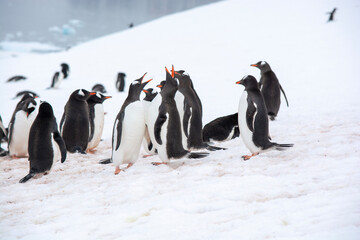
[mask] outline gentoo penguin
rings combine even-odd
[[[183,130],[187,138],[187,148],[192,150],[197,149],[207,148],[209,150],[223,150],[223,148],[213,147],[215,146],[210,146],[206,143],[203,142],[203,137],[202,112],[202,106],[201,101],[199,97],[194,88],[193,83],[188,73],[183,70],[175,71],[175,76],[179,82],[178,90],[185,97],[183,109],[184,113],[183,115],[180,114],[182,120],[182,124]]]
[[[34,97],[39,97],[39,95],[34,92],[26,90],[25,91],[21,91],[17,93],[15,97],[12,99],[14,99],[18,97],[22,96],[26,94],[29,94]]]
[[[205,125],[203,129],[203,141],[205,142],[216,141],[225,141],[239,137],[238,117],[238,113],[236,112],[237,113],[217,118],[214,120]]]
[[[128,95],[123,104],[114,122],[112,138],[112,161],[115,165],[115,174],[119,174],[121,170],[119,165],[127,163],[126,169],[130,167],[134,164],[138,157],[142,141],[145,131],[145,123],[143,107],[142,103],[140,101],[140,95],[143,89],[152,79],[143,82],[146,72],[142,77],[132,82],[128,91]]]
[[[125,84],[125,80],[126,74],[122,72],[119,72],[117,76],[116,83],[116,88],[117,88],[119,92],[123,92],[124,90]]]
[[[29,94],[25,94],[21,100],[20,100],[15,109],[11,119],[9,123],[8,132],[8,146],[9,154],[12,158],[23,157],[28,157],[28,141],[30,128],[38,112],[38,104],[36,100]]]
[[[96,84],[92,87],[92,91],[95,92],[105,93],[107,92],[105,88],[102,84]]]
[[[87,100],[89,111],[89,121],[90,127],[89,140],[87,148],[87,151],[90,152],[94,150],[99,144],[101,139],[102,134],[104,125],[104,113],[103,102],[107,99],[111,98],[111,96],[105,96],[98,92],[94,95],[91,95]]]
[[[89,112],[88,105],[86,101],[91,95],[95,95],[95,92],[89,92],[84,89],[78,89],[73,92],[69,98],[64,108],[64,112],[61,120],[60,127],[61,136],[63,137],[67,150],[72,153],[77,152],[84,154],[88,144],[89,136]]]
[[[29,150],[29,156],[30,170],[28,175],[27,175],[18,182],[24,183],[36,175],[42,173],[46,173],[52,168],[53,162],[61,158],[62,164],[66,159],[66,149],[65,144],[58,131],[58,128],[51,105],[46,102],[42,102],[39,108],[39,112],[30,130],[28,146]]]
[[[54,74],[50,88],[59,88],[60,84],[61,84],[62,80],[67,78],[69,74],[69,68],[68,64],[62,62],[61,67],[62,68],[60,72],[59,71]]]
[[[149,119],[148,130],[153,129],[153,131],[149,131],[151,140],[157,150],[162,163],[154,163],[154,165],[167,164],[170,159],[176,159],[184,157],[193,158],[199,158],[206,157],[209,153],[192,153],[185,149],[184,148],[182,142],[182,133],[180,116],[174,99],[178,88],[178,80],[174,77],[175,72],[173,68],[172,75],[166,68],[166,82],[160,93],[161,95],[161,103],[157,110],[158,112],[156,119]]]
[[[152,89],[154,88],[150,88],[148,89],[144,89],[145,96],[142,102],[144,111],[145,127],[145,132],[143,140],[143,147],[145,151],[146,151],[148,155],[143,156],[145,157],[157,154],[157,151],[153,144],[151,140],[149,131],[152,131],[152,129],[149,130],[148,125],[149,119],[151,118],[155,118],[155,115],[157,115],[157,110],[161,103],[161,97],[156,90]]]
[[[241,80],[236,82],[236,84],[240,84],[245,86],[245,89],[239,101],[238,120],[239,127],[241,134],[240,134],[243,141],[246,146],[253,155],[248,156],[248,155],[241,156],[246,160],[250,159],[253,156],[255,156],[262,152],[274,149],[279,150],[284,150],[289,147],[293,147],[293,144],[280,144],[274,143],[269,141],[269,124],[267,116],[267,111],[264,99],[259,89],[258,84],[254,76],[247,75]]]
[[[335,20],[334,19],[334,15],[337,9],[338,8],[334,8],[331,12],[327,12],[328,15],[329,13],[329,17],[328,22]]]
[[[0,157],[2,156],[6,156],[7,154],[6,149],[5,151],[2,147],[1,149],[1,142],[3,141],[7,141],[7,131],[3,124],[2,119],[0,114]]]
[[[18,75],[13,77],[12,77],[7,80],[7,82],[13,82],[21,80],[23,80],[28,79],[24,76]]]
[[[268,112],[268,115],[271,120],[275,120],[276,115],[277,116],[280,106],[280,89],[284,95],[285,98],[288,106],[288,101],[286,95],[277,78],[275,74],[272,70],[267,62],[263,61],[259,61],[259,62],[255,64],[251,64],[251,66],[259,68],[261,72],[261,76],[259,84],[259,87],[264,98]]]

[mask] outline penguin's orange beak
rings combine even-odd
[[[106,96],[105,99],[113,98],[112,97],[112,96]]]
[[[172,66],[172,74],[171,75],[173,79],[175,74],[174,65],[172,65]]]
[[[239,81],[237,81],[236,84],[242,84],[244,82],[241,80]]]
[[[147,83],[153,80],[154,79],[150,79],[147,81],[143,83]]]
[[[162,88],[164,86],[160,84],[159,84],[155,87]]]
[[[95,95],[97,93],[95,92],[90,92],[89,95]]]
[[[256,64],[252,64],[249,66],[258,67],[258,65]]]
[[[35,99],[39,97],[38,96],[34,96]]]
[[[148,90],[143,89],[142,91],[145,93],[148,93]]]
[[[168,67],[165,67],[166,71],[171,75],[171,74],[167,68]]]

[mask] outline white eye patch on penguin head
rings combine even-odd
[[[83,96],[85,96],[85,94],[82,90],[81,88],[78,92],[78,95]]]

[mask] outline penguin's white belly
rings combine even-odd
[[[121,141],[118,149],[115,150],[117,142],[117,129],[118,120],[116,120],[114,128],[114,140],[113,147],[114,145],[113,154],[113,161],[116,166],[126,163],[133,163],[137,160],[139,153],[143,137],[144,137],[145,125],[143,109],[142,104],[138,101],[128,105],[125,110],[125,113],[122,125],[122,130]]]
[[[53,158],[53,165],[57,160],[58,162],[61,158],[61,154],[60,149],[58,145],[54,139],[53,137],[53,133],[52,132],[51,137],[52,147],[54,155]]]
[[[184,100],[185,98],[183,94],[178,91],[175,96],[175,100],[177,109],[179,113],[181,125],[182,140],[182,144],[184,149],[188,150],[187,142],[187,138],[184,131],[183,121],[184,117]],[[187,128],[187,130],[189,134],[190,124],[190,120],[189,118],[188,130]]]
[[[11,141],[9,145],[9,151],[11,156],[16,155],[14,156],[21,157],[27,157],[28,155],[28,144],[30,128],[35,118],[36,113],[32,113],[27,117],[25,112],[21,110],[16,113],[15,118],[15,122],[13,126],[12,127],[12,134]]]
[[[61,83],[64,78],[63,74],[62,73],[61,71],[60,73],[57,80],[54,84],[54,88],[58,89]]]
[[[87,149],[92,149],[96,148],[99,144],[101,139],[102,134],[104,125],[104,114],[103,105],[101,104],[96,104],[94,107],[94,132],[93,137],[89,143]]]
[[[246,118],[246,113],[248,106],[247,97],[248,95],[246,91],[244,91],[241,97],[239,102],[238,115],[238,121],[240,132],[241,137],[245,145],[250,151],[252,153],[257,153],[261,151],[261,148],[258,147],[254,144],[253,139],[253,132],[248,128]],[[256,112],[254,118],[254,120],[256,116]]]

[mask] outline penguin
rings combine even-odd
[[[327,12],[328,15],[329,13],[329,17],[328,22],[330,22],[334,20],[334,15],[337,9],[338,8],[334,8],[331,12]]]
[[[213,120],[204,126],[203,131],[203,141],[205,142],[216,141],[225,141],[239,137],[240,131],[239,133],[238,120],[238,112],[236,112],[236,113],[229,115],[217,118]]]
[[[184,133],[187,138],[187,149],[193,150],[206,148],[212,151],[219,150],[223,150],[223,148],[213,147],[215,146],[210,146],[206,143],[203,142],[203,137],[202,112],[202,106],[201,101],[199,97],[194,88],[193,83],[188,73],[183,70],[175,71],[175,76],[178,80],[179,84],[178,88],[180,93],[182,93],[185,99],[183,109],[184,113],[180,116],[182,120],[182,128]]]
[[[150,137],[156,148],[159,156],[162,162],[160,163],[153,163],[154,165],[167,164],[172,159],[178,159],[183,157],[194,158],[199,158],[206,157],[209,153],[199,153],[191,152],[185,149],[184,148],[182,142],[182,133],[180,116],[175,101],[175,95],[178,89],[178,81],[173,74],[175,74],[174,67],[172,67],[172,74],[166,68],[166,82],[160,93],[161,95],[161,103],[157,110],[157,114],[156,118],[149,119],[148,129],[154,129],[149,131]]]
[[[38,111],[38,102],[29,94],[25,94],[22,99],[18,103],[14,111],[8,127],[8,148],[9,154],[12,158],[27,157],[28,155],[28,143],[30,127],[35,119]]]
[[[8,155],[7,154],[6,150],[1,147],[2,140],[3,141],[7,142],[7,132],[6,128],[5,128],[0,114],[0,157],[4,156]]]
[[[248,160],[252,157],[258,155],[259,153],[275,149],[278,150],[285,150],[285,149],[293,146],[293,144],[279,144],[269,141],[269,123],[267,115],[267,110],[264,99],[262,95],[255,77],[248,75],[241,80],[236,82],[236,84],[240,84],[246,87],[241,97],[239,102],[238,115],[238,123],[241,134],[240,134],[243,141],[245,145],[250,151],[253,155],[245,155],[241,157],[245,160]]]
[[[106,89],[105,88],[102,84],[96,84],[92,87],[92,91],[94,92],[107,93]]]
[[[124,90],[125,84],[125,80],[126,74],[122,72],[119,72],[117,76],[116,83],[116,90],[117,88],[119,92],[123,92]]]
[[[33,96],[34,97],[41,97],[36,93],[31,91],[25,90],[26,91],[21,91],[17,93],[15,97],[12,99],[15,99],[26,94],[29,94]]]
[[[145,132],[143,140],[143,147],[145,151],[146,151],[148,155],[143,156],[145,157],[157,154],[157,151],[152,142],[150,138],[150,136],[148,124],[149,120],[152,116],[150,116],[156,114],[157,108],[160,106],[161,102],[161,97],[156,90],[152,89],[154,88],[150,88],[148,89],[144,89],[143,92],[145,93],[145,97],[144,97],[142,102],[144,111],[145,127]]]
[[[88,144],[89,136],[89,111],[87,102],[86,102],[89,97],[96,94],[95,92],[89,92],[84,89],[78,89],[73,92],[70,96],[64,108],[64,112],[60,124],[60,129],[61,135],[64,140],[67,150],[72,153],[77,152],[84,154]]]
[[[14,76],[8,79],[7,82],[13,82],[21,80],[25,80],[28,79],[24,76],[18,75],[16,76]]]
[[[267,62],[263,61],[259,61],[259,62],[255,64],[251,64],[250,66],[257,67],[261,72],[261,76],[259,84],[259,87],[264,98],[268,112],[268,117],[269,115],[270,120],[275,120],[276,117],[278,113],[280,106],[280,89],[283,94],[285,98],[287,105],[288,106],[289,106],[288,101],[286,95],[275,74],[270,67],[270,66]]]
[[[66,159],[66,149],[65,144],[58,130],[58,127],[54,115],[53,110],[50,104],[46,102],[42,102],[40,105],[38,114],[30,130],[28,146],[29,152],[29,158],[28,158],[30,166],[29,174],[27,175],[18,182],[24,183],[36,175],[42,173],[46,174],[51,168],[54,162],[60,159],[62,164]]]
[[[64,63],[62,63],[61,66],[61,71],[55,72],[54,76],[53,77],[51,86],[48,88],[59,88],[60,84],[61,84],[62,80],[67,78],[69,74],[69,68],[68,64]]]
[[[114,122],[112,138],[112,161],[115,165],[115,175],[119,174],[122,170],[119,165],[127,163],[126,169],[130,168],[134,164],[138,157],[145,130],[145,123],[143,107],[142,103],[140,101],[140,95],[143,89],[152,79],[143,82],[146,72],[142,77],[132,82],[128,91],[128,95],[123,104]]]
[[[87,152],[91,152],[99,145],[101,138],[104,126],[104,113],[103,102],[107,99],[111,98],[111,96],[105,96],[98,92],[94,95],[91,95],[87,100],[88,107],[89,111],[89,126],[90,124],[89,140],[87,148]]]

